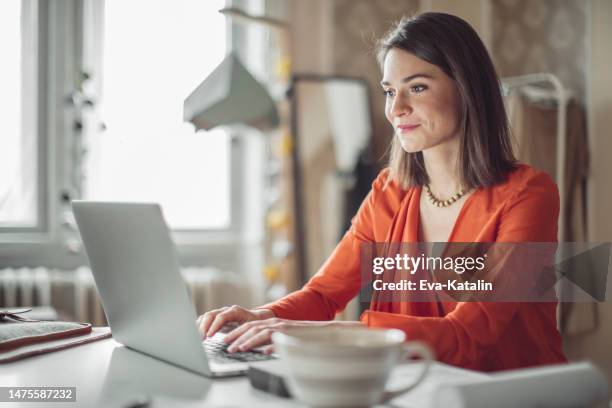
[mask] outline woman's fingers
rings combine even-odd
[[[233,306],[219,313],[215,316],[206,332],[206,336],[209,337],[213,336],[216,332],[220,330],[225,324],[236,320],[238,312],[236,308]]]
[[[260,321],[255,321],[251,322],[248,322],[243,324],[226,334],[223,339],[224,342],[229,344],[233,343],[236,339],[240,338],[244,333],[252,328],[254,324],[259,324],[262,322]]]
[[[228,352],[245,351],[255,347],[257,347],[270,342],[272,333],[285,327],[285,323],[276,319],[268,319],[263,321],[253,322],[249,327],[242,331],[242,334],[234,340],[228,349]]]
[[[228,344],[232,343],[237,339],[241,337],[248,331],[254,327],[268,324],[272,323],[276,323],[278,319],[272,318],[273,319],[258,320],[245,323],[225,335],[224,342],[228,343]]]
[[[270,343],[271,339],[271,336],[274,331],[271,327],[260,328],[260,327],[253,328],[244,335],[246,338],[241,342],[237,344],[232,344],[228,350],[229,352],[240,351],[247,351],[253,348],[266,344]]]
[[[274,353],[274,345],[272,344],[265,346],[262,350],[263,353],[269,355]]]
[[[242,334],[238,337],[233,340],[227,350],[228,352],[232,352],[239,351],[243,343],[260,332],[264,327],[261,322],[255,322],[260,324],[259,325],[251,324],[244,330],[242,330]]]
[[[250,311],[239,306],[234,305],[224,310],[216,315],[206,333],[206,337],[211,337],[218,331],[226,324],[232,322],[242,323],[256,318],[256,316]]]
[[[200,334],[204,337],[209,329],[211,324],[216,316],[228,307],[212,310],[198,317],[196,324],[198,328]]]

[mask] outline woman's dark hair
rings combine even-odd
[[[377,43],[377,54],[379,65],[383,66],[386,55],[392,49],[397,48],[408,52],[425,61],[438,67],[455,82],[461,99],[460,125],[462,129],[458,165],[464,187],[471,188],[494,185],[504,180],[507,173],[515,167],[516,160],[513,154],[509,128],[500,88],[500,82],[488,52],[478,35],[468,23],[458,17],[449,14],[429,12],[410,18],[404,18],[384,37]],[[425,185],[430,181],[425,168],[422,152],[408,153],[403,150],[398,140],[394,136],[391,147],[389,162],[391,171],[389,176],[396,180],[405,188],[411,185]]]

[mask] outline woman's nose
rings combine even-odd
[[[412,108],[409,102],[406,98],[401,95],[397,95],[394,99],[392,104],[391,111],[391,116],[395,117],[404,115],[408,114],[412,112]]]

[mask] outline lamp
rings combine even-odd
[[[235,54],[229,53],[213,71],[184,101],[184,120],[194,124],[197,130],[203,129],[208,130],[221,125],[243,124],[254,127],[262,131],[274,128],[279,125],[279,117],[276,104],[268,92],[247,70]]]

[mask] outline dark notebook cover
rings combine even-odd
[[[25,318],[21,315],[30,309],[16,309],[12,310],[0,311],[0,363],[11,362],[22,358],[58,350],[112,336],[109,331],[97,331],[92,336],[92,326],[88,323],[49,321],[40,321]]]

